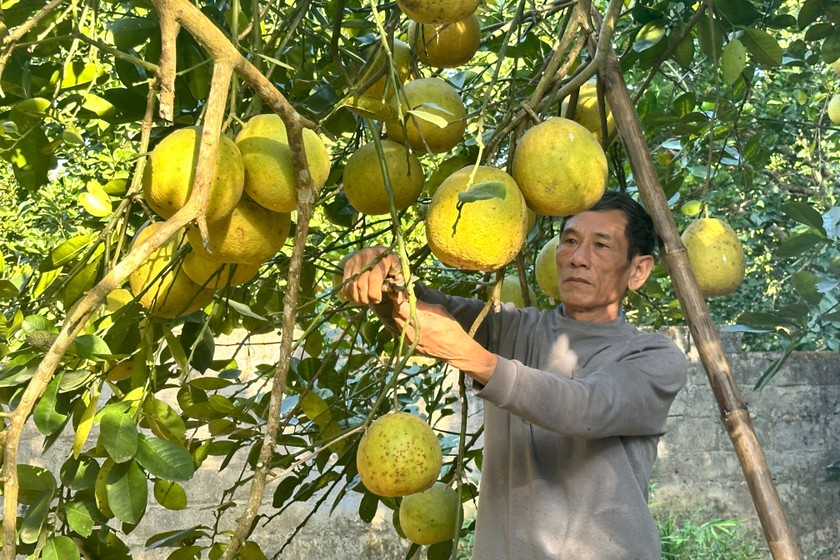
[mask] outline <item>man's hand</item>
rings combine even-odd
[[[450,314],[441,306],[418,301],[416,305],[416,319],[419,326],[419,336],[414,324],[410,319],[410,303],[398,294],[393,294],[394,304],[393,316],[399,330],[405,328],[407,342],[412,343],[418,339],[416,349],[421,354],[443,360],[467,374],[482,384],[487,384],[496,365],[497,356],[488,351],[472,338]]]
[[[344,283],[343,292],[351,302],[368,305],[382,302],[384,288],[389,282],[399,286],[404,285],[400,258],[385,247],[378,246],[364,249],[351,254],[344,264]]]

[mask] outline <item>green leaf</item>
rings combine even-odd
[[[780,66],[782,61],[782,51],[781,47],[775,38],[767,32],[759,29],[746,29],[741,37],[741,41],[756,61],[761,65],[775,67]]]
[[[18,288],[15,284],[8,280],[2,279],[0,282],[0,298],[7,299],[15,298],[19,296],[20,292]]]
[[[187,506],[187,497],[186,493],[181,485],[173,481],[156,479],[153,488],[153,494],[156,500],[160,505],[169,510],[184,510]]]
[[[39,97],[19,101],[14,105],[9,113],[9,119],[17,126],[18,130],[23,132],[39,125],[42,119],[46,116],[51,105],[50,100]]]
[[[123,464],[115,464],[111,469],[106,478],[106,488],[108,503],[115,516],[122,521],[129,524],[136,525],[142,518],[145,513],[148,500],[148,489],[146,476],[134,460]]]
[[[17,469],[19,493],[18,500],[21,504],[32,504],[42,493],[51,493],[56,489],[57,485],[56,481],[52,473],[47,469],[41,467],[25,464],[18,464]]]
[[[822,58],[825,62],[830,63],[840,58],[840,29],[835,27],[832,33],[827,37],[826,37],[821,46],[821,54]]]
[[[91,397],[80,417],[77,425],[72,448],[72,456],[78,458],[94,424],[94,418],[96,413],[100,392],[96,390]]]
[[[654,21],[645,24],[639,31],[633,44],[633,50],[637,52],[642,52],[652,47],[660,42],[666,34],[662,21]]]
[[[414,109],[407,112],[418,119],[419,119],[430,123],[441,129],[447,127],[450,123],[446,118],[435,113],[418,109]]]
[[[115,463],[124,463],[132,459],[136,454],[138,447],[139,435],[134,420],[122,411],[110,409],[100,418],[100,428],[99,443],[104,447],[108,454]]]
[[[48,436],[62,428],[68,419],[68,415],[61,413],[58,404],[58,391],[63,374],[59,374],[53,378],[47,386],[42,396],[38,401],[34,409],[33,414],[34,423],[38,429],[43,435]]]
[[[96,508],[96,505],[90,500],[83,500],[79,501],[67,502],[64,505],[66,520],[71,529],[83,537],[88,537],[93,533],[93,529],[97,521],[101,516]]]
[[[834,29],[832,25],[828,23],[818,23],[809,27],[805,34],[804,39],[807,42],[822,40],[830,36]]]
[[[39,128],[31,128],[23,134],[22,138],[18,141],[10,151],[5,153],[4,158],[12,163],[13,171],[19,185],[28,192],[33,193],[47,183],[49,171],[53,169],[57,163],[57,159],[54,154],[52,145],[43,131]]]
[[[112,355],[111,351],[107,344],[103,339],[96,335],[90,334],[86,334],[76,338],[72,347],[73,354],[85,359],[97,361],[101,361],[108,358]]]
[[[720,27],[716,20],[708,17],[705,13],[699,19],[696,29],[697,36],[701,51],[711,58],[714,61],[718,60],[721,55],[723,44],[723,36],[720,30]]]
[[[427,560],[447,560],[452,556],[453,539],[435,543],[429,546],[426,556],[427,556]]]
[[[301,481],[298,477],[291,475],[286,475],[278,484],[274,492],[272,500],[272,507],[276,509],[281,509],[294,493]]]
[[[738,322],[754,327],[760,328],[764,328],[784,326],[795,324],[790,318],[783,317],[775,313],[759,312],[749,312],[741,314],[738,318]]]
[[[182,447],[162,439],[151,437],[149,438],[142,438],[139,442],[136,458],[137,462],[151,474],[156,477],[168,480],[185,481],[191,479],[194,473],[194,466],[190,454]]]
[[[62,300],[66,308],[70,308],[85,294],[92,288],[96,281],[98,272],[100,265],[100,258],[96,257],[92,261],[88,263],[66,283]]]
[[[376,514],[378,508],[379,500],[378,496],[368,491],[363,495],[359,505],[358,513],[360,518],[366,523],[371,523]]]
[[[20,525],[19,534],[20,541],[25,544],[33,544],[38,541],[45,522],[48,516],[53,495],[53,491],[47,491],[39,494],[38,496],[27,509]]]
[[[801,270],[796,272],[792,275],[791,280],[794,290],[807,302],[814,307],[819,304],[823,297],[817,287],[819,279],[816,275],[807,271]]]
[[[821,214],[808,204],[803,202],[789,202],[782,204],[781,209],[787,216],[820,232],[825,233],[823,226],[823,219]]]
[[[203,323],[195,322],[188,322],[183,325],[180,340],[182,347],[189,349],[189,367],[203,374],[210,366],[213,360],[215,349],[215,345],[212,333],[206,327]]]
[[[205,551],[203,547],[196,545],[182,547],[177,549],[168,556],[167,556],[166,560],[196,560],[201,557],[202,552]]]
[[[495,198],[506,199],[507,188],[504,182],[500,181],[488,181],[474,184],[466,190],[459,193],[458,196],[459,203],[468,203]]]
[[[95,217],[103,218],[111,215],[112,211],[112,203],[110,197],[101,186],[95,183],[89,183],[85,192],[80,193],[78,201],[81,206],[90,214]]]
[[[145,547],[150,550],[159,548],[176,547],[183,546],[203,537],[207,537],[206,527],[201,525],[197,525],[186,529],[170,531],[165,532],[154,535],[146,540]]]
[[[74,490],[83,490],[93,488],[100,469],[98,462],[91,457],[84,456],[78,459],[71,457],[65,461],[60,470],[60,479],[62,484]]]
[[[715,10],[722,16],[722,20],[733,26],[747,26],[752,24],[762,17],[762,16],[748,0],[715,0],[714,5]]]
[[[49,537],[44,545],[38,558],[42,560],[78,560],[82,557],[79,553],[79,549],[70,537],[61,536],[59,537]]]
[[[258,314],[251,310],[249,306],[243,303],[238,302],[231,299],[226,299],[226,303],[239,314],[263,322],[268,322],[268,319]]]
[[[309,390],[300,400],[300,406],[306,417],[322,429],[328,425],[331,419],[329,405],[316,392]]]
[[[109,23],[107,27],[113,35],[115,45],[119,50],[127,51],[144,43],[154,34],[159,33],[159,23],[155,20],[147,18],[126,17]]]
[[[800,10],[797,19],[798,27],[803,30],[818,19],[820,15],[822,15],[824,7],[823,4],[823,0],[806,0]]]
[[[733,39],[724,47],[721,60],[721,64],[724,82],[730,85],[738,79],[746,66],[746,50],[743,44],[737,38]]]
[[[71,261],[81,254],[92,240],[91,237],[82,235],[67,240],[50,253],[40,266],[39,270],[43,272],[59,268]]]
[[[826,241],[825,237],[811,231],[808,231],[788,238],[783,242],[777,251],[778,258],[786,258],[796,256],[801,254],[821,243]]]

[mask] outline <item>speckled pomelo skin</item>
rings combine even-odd
[[[695,274],[700,289],[705,297],[725,295],[736,291],[745,277],[745,260],[742,246],[734,230],[724,221],[714,218],[702,218],[689,223],[682,235],[682,240],[686,248],[690,264]]]
[[[539,214],[551,216],[569,216],[589,209],[600,199],[606,189],[608,169],[606,155],[595,137],[583,126],[571,120],[561,117],[553,117],[533,127],[522,136],[514,154],[512,173],[529,207]]]
[[[436,482],[432,487],[424,491],[404,497],[400,504],[399,513],[400,526],[408,540],[417,544],[424,545],[432,544],[453,538],[456,533],[460,503],[457,491],[441,482]]]
[[[525,240],[527,224],[527,207],[518,187],[512,177],[503,170],[487,166],[479,166],[476,170],[470,165],[454,173],[442,182],[434,194],[428,208],[425,223],[427,241],[434,256],[447,265],[469,270],[493,272],[511,262],[520,250]],[[494,197],[461,204],[459,195],[483,183],[495,183],[503,185],[504,197]],[[474,170],[473,182],[469,182]]]
[[[442,454],[439,442],[430,426],[417,416],[403,412],[396,412],[380,417],[371,424],[360,441],[357,453],[357,468],[361,479],[366,488],[377,495],[385,497],[403,496],[420,492],[430,487],[438,478],[442,462]]]

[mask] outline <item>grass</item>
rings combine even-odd
[[[672,516],[657,519],[662,545],[662,560],[763,560],[768,557],[760,548],[762,542],[759,535],[745,531],[739,519],[716,519],[698,523]],[[469,533],[466,538],[460,539],[457,560],[470,560],[473,534]]]
[[[760,550],[760,540],[758,535],[748,533],[741,526],[741,522],[736,519],[717,519],[698,523],[669,516],[658,521],[662,546],[662,560],[761,560],[767,557]]]

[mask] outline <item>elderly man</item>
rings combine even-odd
[[[448,296],[417,283],[416,326],[409,318],[409,303],[401,292],[382,292],[386,280],[400,275],[400,258],[378,246],[354,253],[345,263],[345,293],[351,301],[370,305],[385,322],[405,331],[409,341],[419,338],[417,348],[422,353],[445,361],[472,377],[475,393],[485,404],[484,454],[473,556],[476,560],[569,560],[656,559],[662,557],[658,531],[647,506],[648,488],[659,439],[664,432],[669,406],[686,380],[687,359],[672,341],[660,334],[643,332],[626,322],[621,306],[626,291],[641,288],[653,268],[656,235],[650,218],[643,208],[626,193],[607,192],[593,208],[563,220],[556,259],[562,304],[551,310],[518,309],[507,303],[486,316],[473,339],[467,332],[484,302]]]

